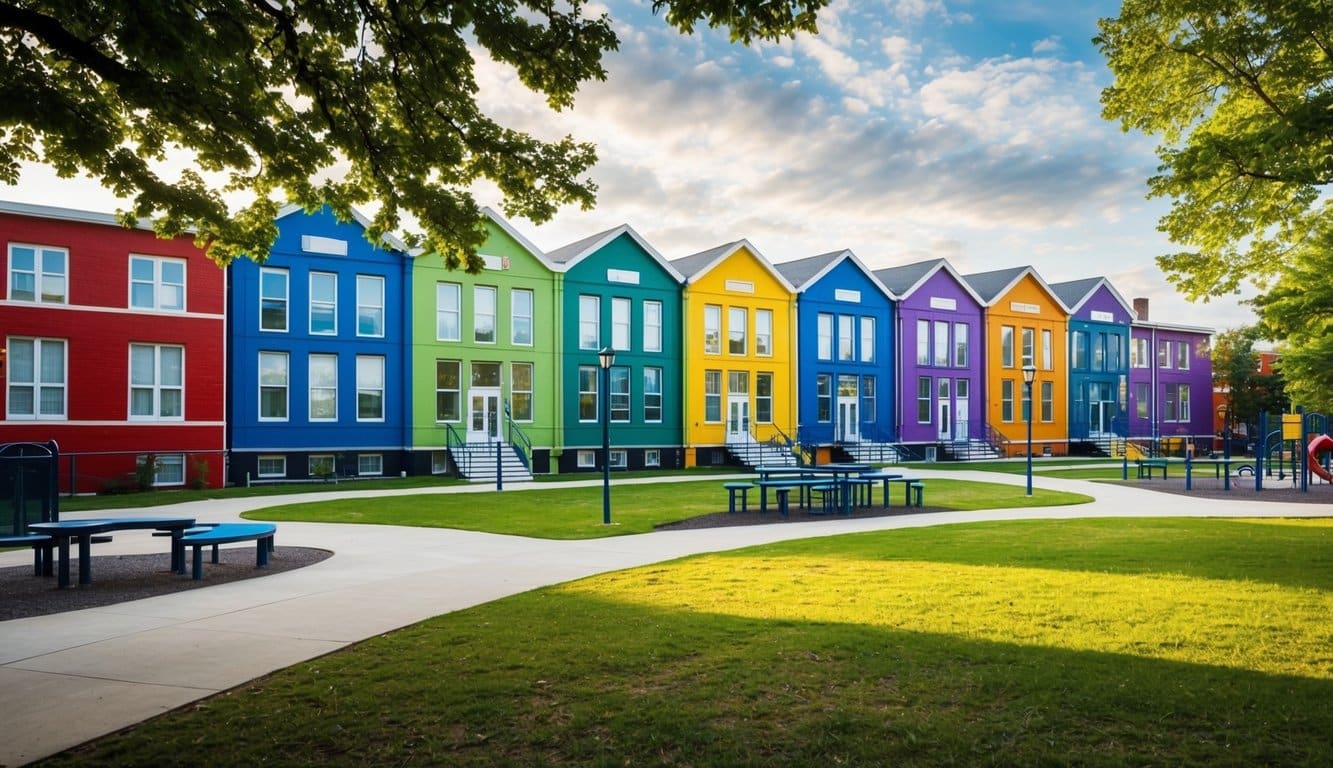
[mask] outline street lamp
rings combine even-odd
[[[609,435],[610,413],[610,370],[614,363],[616,353],[612,347],[608,346],[598,351],[599,363],[602,370],[602,396],[603,400],[602,415],[603,437],[603,525],[611,525],[610,486],[610,458]]]
[[[1036,374],[1036,367],[1030,364],[1022,367],[1022,371],[1026,400],[1026,495],[1030,497],[1033,491],[1032,476],[1032,412],[1034,407],[1033,396],[1033,384]]]

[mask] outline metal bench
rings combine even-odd
[[[51,548],[51,537],[43,534],[26,534],[28,535],[0,536],[0,548],[7,547],[32,547],[34,551],[34,575],[39,576],[43,575],[43,564],[48,556]]]
[[[910,501],[908,505],[918,507],[923,507],[924,483],[916,481],[905,484]]]
[[[181,536],[179,542],[181,546],[192,548],[192,579],[203,580],[202,546],[213,546],[212,563],[218,563],[218,551],[216,545],[246,541],[256,541],[256,567],[266,567],[268,563],[268,555],[272,547],[276,529],[275,524],[261,523],[223,523]]]
[[[736,496],[739,491],[741,498],[741,504],[742,512],[748,511],[748,490],[755,487],[752,483],[746,482],[730,482],[724,484],[724,488],[728,491],[728,512],[733,515],[736,510]]]
[[[1162,472],[1162,479],[1168,478],[1168,461],[1165,459],[1136,459],[1138,479],[1143,479],[1146,473],[1147,479],[1152,479],[1154,468],[1160,468]]]

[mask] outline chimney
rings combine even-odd
[[[1134,298],[1132,301],[1134,312],[1138,321],[1145,322],[1149,321],[1149,298]]]

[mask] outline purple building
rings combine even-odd
[[[970,446],[985,444],[983,361],[984,334],[982,301],[947,261],[938,259],[874,271],[874,276],[900,300],[898,304],[894,379],[898,382],[895,410],[896,431],[902,444],[914,447],[913,452],[928,458],[938,447],[946,454],[971,454]]]
[[[1162,440],[1160,448],[1167,452],[1183,451],[1186,443],[1196,443],[1201,451],[1212,444],[1213,431],[1212,406],[1212,370],[1209,341],[1213,330],[1207,328],[1148,321],[1148,299],[1135,299],[1133,305],[1137,317],[1131,326],[1128,405],[1129,437]]]

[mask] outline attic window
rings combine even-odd
[[[346,256],[348,252],[348,243],[344,240],[308,235],[302,235],[301,246],[303,252],[339,256]]]

